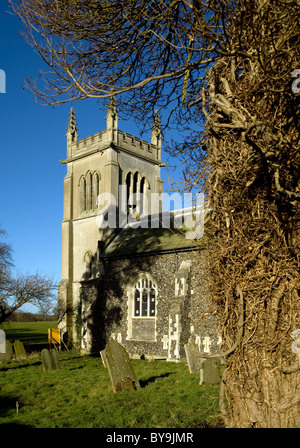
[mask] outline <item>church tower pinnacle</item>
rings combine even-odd
[[[77,142],[78,136],[77,129],[78,131],[77,126],[74,108],[75,107],[71,107],[69,121],[68,120],[67,135],[66,133],[67,141],[67,151],[68,157],[71,153],[71,147],[72,143]]]
[[[110,133],[112,142],[116,141],[116,139],[118,128],[118,121],[117,108],[116,101],[114,96],[111,96],[109,100],[106,119],[107,125],[107,132]]]
[[[162,137],[161,136],[160,119],[158,110],[156,110],[154,116],[152,128],[151,141],[152,144],[156,146],[160,151],[161,148],[161,141]]]

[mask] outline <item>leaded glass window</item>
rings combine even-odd
[[[157,290],[156,285],[146,277],[138,281],[134,288],[134,298],[133,317],[153,317],[154,319],[156,312],[156,304]]]

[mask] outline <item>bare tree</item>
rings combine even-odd
[[[120,94],[119,104],[146,122],[155,109],[166,110],[165,124],[175,123],[190,134],[181,142],[173,142],[172,152],[188,159],[189,163],[185,169],[185,179],[189,188],[205,183],[205,190],[212,213],[207,217],[206,230],[210,237],[211,295],[219,316],[223,340],[223,352],[226,362],[221,389],[220,408],[227,427],[300,427],[299,351],[292,343],[300,324],[299,231],[300,170],[299,97],[292,90],[292,76],[300,59],[300,4],[295,0],[257,0],[215,1],[187,0],[135,1],[23,0],[13,7],[25,24],[27,38],[51,69],[53,73],[44,75],[45,88],[33,81],[28,84],[38,98],[51,104],[89,97],[104,98],[113,94]]]
[[[40,307],[53,302],[56,294],[56,287],[55,282],[51,276],[39,273],[31,274],[18,274],[14,276],[11,271],[12,261],[10,245],[0,240],[0,324],[7,319],[16,311],[28,303]],[[4,236],[5,232],[1,229],[0,235]]]
[[[219,30],[227,20],[224,14],[220,17],[220,10],[226,9],[229,16],[234,12],[235,5],[218,6],[218,2],[211,2],[206,5],[197,1],[161,1],[134,0],[114,1],[82,0],[53,0],[46,2],[38,0],[24,0],[10,3],[23,22],[26,28],[25,36],[27,40],[41,56],[51,71],[40,75],[39,80],[28,80],[28,86],[35,94],[37,100],[51,104],[87,98],[104,98],[110,96],[113,90],[115,95],[124,93],[123,106],[127,105],[131,109],[134,104],[138,109],[139,116],[146,118],[148,114],[153,115],[153,107],[168,108],[171,113],[177,111],[182,102],[187,104],[198,98],[205,78],[204,69],[225,50],[222,45],[223,37]]]

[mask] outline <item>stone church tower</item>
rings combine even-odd
[[[123,219],[131,215],[136,217],[160,211],[159,203],[151,201],[152,193],[163,193],[163,183],[160,176],[161,160],[161,135],[158,116],[155,115],[150,144],[118,129],[118,117],[115,99],[111,98],[108,107],[106,119],[106,129],[86,138],[78,140],[77,128],[74,109],[71,109],[67,132],[67,159],[59,161],[67,166],[67,173],[64,179],[64,203],[62,227],[62,279],[59,286],[59,326],[66,340],[76,341],[76,318],[80,295],[81,281],[88,277],[97,278],[100,274],[100,265],[99,260],[101,248],[116,229],[120,223],[118,219],[121,210]],[[117,217],[115,226],[99,226],[99,215],[104,219],[106,215],[102,212],[105,207],[109,211],[111,206],[116,212]],[[105,202],[98,201],[101,196],[105,198]],[[123,193],[122,202],[120,197]]]

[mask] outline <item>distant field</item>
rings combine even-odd
[[[16,340],[21,340],[24,344],[47,343],[48,341],[48,328],[57,328],[57,322],[53,321],[41,321],[39,322],[4,322],[0,327],[6,332],[6,339],[13,343]]]

